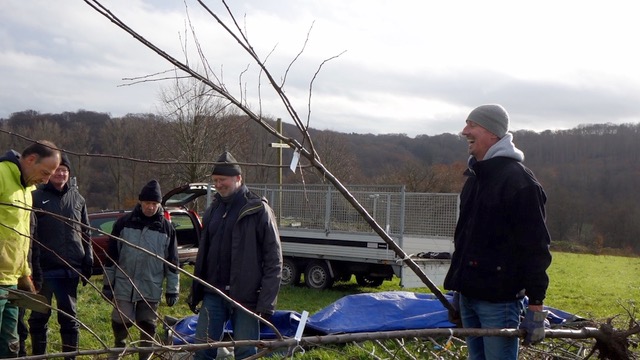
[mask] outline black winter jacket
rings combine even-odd
[[[505,302],[528,296],[530,304],[542,304],[549,282],[546,270],[552,261],[549,249],[550,239],[545,222],[545,209],[546,195],[531,171],[518,161],[507,157],[496,157],[486,160],[477,162],[465,173],[468,177],[460,196],[460,214],[455,233],[455,248],[450,269],[443,284],[446,289],[458,291],[468,297],[494,302]]]
[[[241,189],[243,193],[244,204],[233,227],[231,245],[229,296],[233,299],[249,309],[261,313],[270,314],[274,313],[281,280],[282,262],[282,255],[279,234],[273,211],[267,204],[266,199],[262,198],[251,192],[243,185]],[[215,211],[221,203],[217,195],[202,217],[204,225],[195,266],[194,275],[200,278],[207,278],[206,274],[216,268],[216,259],[207,257],[210,248],[218,245],[212,243],[212,236],[208,230],[208,226]],[[202,284],[194,281],[192,285],[192,303],[196,304],[201,301],[206,290]]]
[[[59,218],[39,212],[36,214],[37,222],[34,246],[39,246],[39,263],[43,272],[69,268],[65,261],[80,272],[82,266],[91,267],[93,263],[93,255],[90,237],[90,229],[79,224],[90,225],[85,200],[75,187],[70,187],[66,183],[62,191],[58,191],[53,185],[47,184],[32,192],[33,200],[33,207],[38,208],[75,221],[63,221]]]

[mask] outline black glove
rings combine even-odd
[[[448,318],[449,322],[455,324],[457,328],[462,328],[462,322],[461,320],[459,306],[460,308],[460,296],[458,292],[454,292],[452,301],[449,303],[452,305],[453,309],[454,310],[448,309]]]
[[[170,307],[174,306],[177,303],[179,295],[176,293],[166,293],[165,296],[166,304]]]
[[[194,314],[198,314],[199,312],[199,308],[197,307],[197,303],[194,303],[193,298],[192,291],[190,291],[186,301],[190,309]]]
[[[537,311],[527,310],[525,317],[522,323],[521,322],[520,328],[526,330],[526,334],[523,343],[523,345],[527,346],[539,343],[544,339],[545,335],[545,321],[549,311]]]
[[[105,298],[110,301],[113,301],[114,299],[113,292],[111,286],[107,285],[104,285],[102,289],[102,293]]]
[[[271,323],[272,314],[260,312],[259,311],[258,315],[266,321],[270,323]]]

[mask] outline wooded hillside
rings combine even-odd
[[[276,139],[244,117],[221,111],[212,116],[174,117],[169,119],[149,114],[133,114],[114,119],[108,114],[81,110],[59,114],[43,114],[29,110],[13,114],[9,119],[0,119],[0,144],[4,150],[14,149],[20,152],[31,140],[50,139],[71,155],[72,171],[91,210],[131,207],[136,201],[139,188],[150,179],[159,178],[164,192],[182,183],[208,180],[211,164],[223,150],[230,150],[242,163],[246,183],[277,183],[279,179],[278,164],[278,150],[269,146]],[[547,216],[554,246],[570,250],[640,255],[640,196],[636,190],[636,177],[640,171],[640,124],[598,124],[581,126],[570,130],[537,132],[521,131],[514,133],[514,143],[526,154],[525,164],[534,171],[547,192]],[[457,192],[461,189],[467,157],[466,141],[453,133],[412,138],[402,134],[350,134],[309,129],[314,145],[326,167],[345,184],[405,184],[408,191],[427,192]],[[311,169],[293,174],[288,170],[291,154],[286,148],[283,152],[283,182],[301,182],[301,175],[308,184],[323,181]],[[285,124],[284,133],[295,133],[290,125]]]

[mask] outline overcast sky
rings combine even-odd
[[[259,0],[228,2],[261,59],[267,59],[267,67],[278,80],[283,80],[287,67],[300,51],[311,28],[306,49],[289,69],[284,87],[298,113],[306,120],[310,83],[323,60],[341,55],[325,63],[314,81],[311,103],[310,127],[349,133],[428,135],[459,132],[469,111],[483,103],[502,103],[510,113],[512,130],[564,129],[591,123],[635,123],[640,121],[640,54],[637,43],[640,26],[633,1],[491,1]],[[80,0],[0,0],[0,119],[28,109],[46,113],[83,110],[111,113],[112,118],[130,113],[157,113],[160,108],[160,90],[170,88],[171,82],[149,82],[126,86],[126,80],[173,69],[170,65]],[[256,65],[197,2],[174,0],[105,0],[101,3],[135,30],[180,60],[186,59],[181,44],[187,43],[190,65],[199,66],[188,25],[187,12],[209,66],[236,97],[245,96],[256,111],[261,104],[263,114],[291,122],[263,78],[259,83]],[[226,15],[220,1],[204,0],[213,12]],[[263,97],[258,101],[257,88]]]

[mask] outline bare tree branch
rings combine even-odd
[[[336,188],[366,221],[372,228],[406,264],[410,268],[412,269],[448,310],[451,306],[440,290],[426,275],[422,270],[384,230],[348,190],[320,161],[314,151],[309,151],[294,139],[286,138],[227,91],[179,61],[162,50],[129,27],[96,0],[83,0],[88,4],[119,27],[175,66],[210,86],[217,92],[226,98],[252,119],[258,123],[266,130],[293,148],[298,150],[302,156],[306,157],[317,170],[329,181],[333,184]],[[284,105],[291,117],[297,124],[306,141],[311,142],[305,127],[301,124],[300,119],[289,99],[252,48],[246,41],[242,32],[240,37],[236,34],[212,11],[200,0],[197,0],[201,5],[246,51],[256,62],[262,70]],[[225,1],[226,9],[231,13]],[[235,18],[231,15],[234,22]]]

